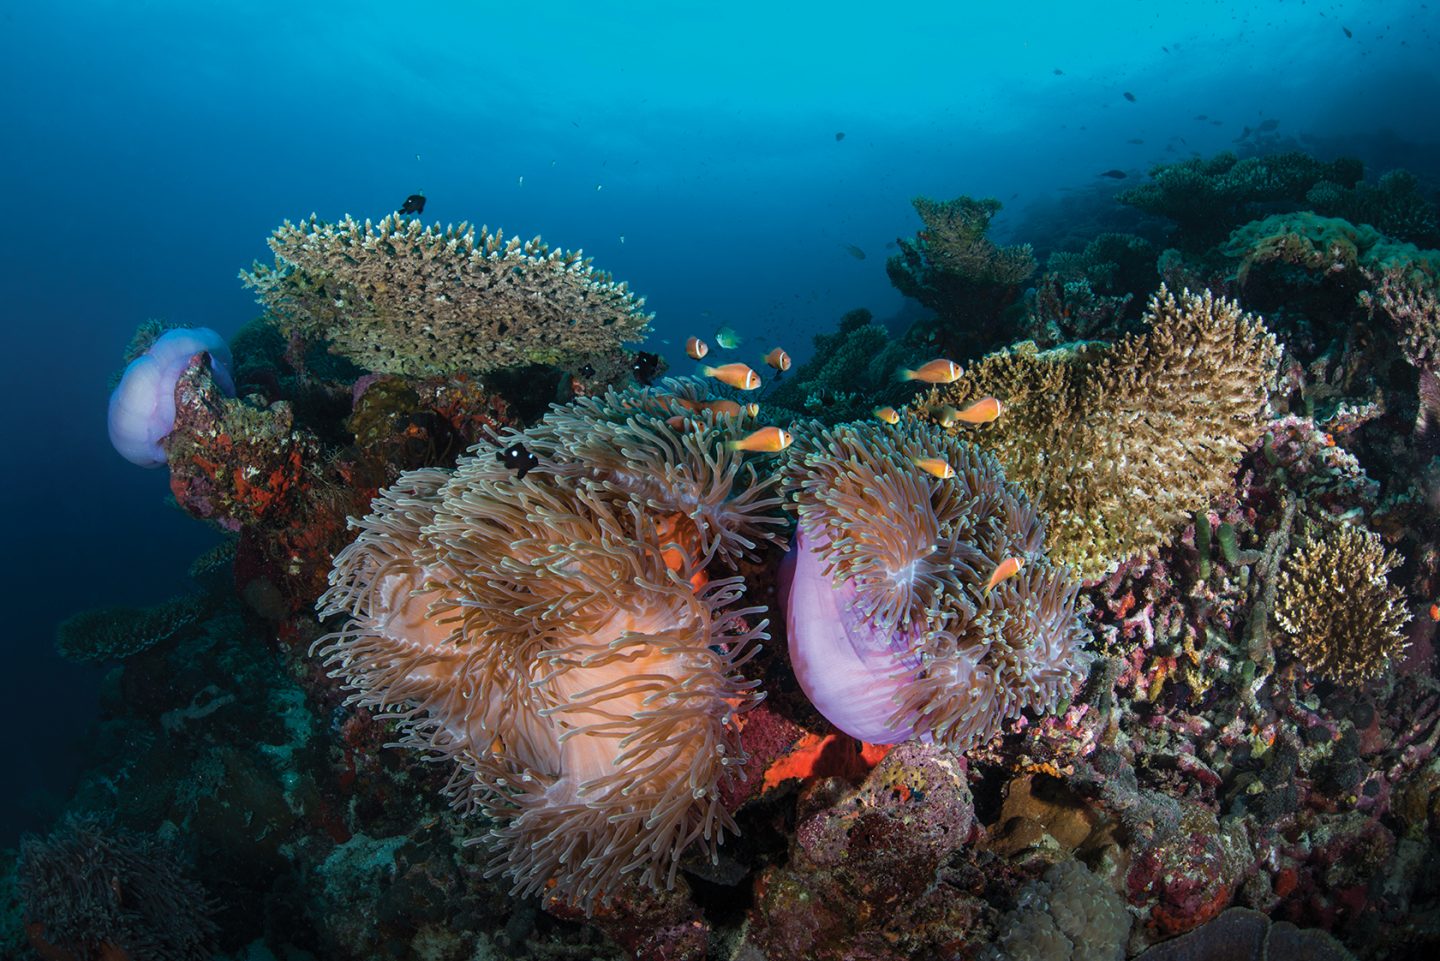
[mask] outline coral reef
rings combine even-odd
[[[1207,159],[1198,157],[1152,168],[1150,181],[1119,193],[1115,200],[1172,221],[1177,226],[1172,241],[1184,249],[1196,251],[1210,245],[1263,209],[1288,206],[1293,210],[1305,203],[1308,191],[1324,182],[1341,189],[1352,189],[1364,172],[1358,160],[1343,158],[1327,164],[1302,153],[1281,153],[1239,159],[1234,153],[1224,152]]]
[[[961,360],[995,348],[1006,340],[1010,331],[1003,321],[1006,310],[1014,304],[1024,282],[1033,274],[1038,264],[1029,245],[999,246],[986,237],[991,221],[1003,206],[998,200],[962,197],[942,202],[918,196],[912,203],[925,225],[912,239],[899,239],[899,252],[886,260],[886,271],[893,285],[904,295],[915,299],[938,315],[933,328],[939,353]]]
[[[18,871],[27,928],[33,947],[46,956],[91,961],[115,958],[154,959],[158,961],[200,961],[211,956],[216,927],[209,917],[212,907],[202,887],[190,878],[177,856],[160,843],[124,830],[105,826],[91,818],[72,818],[44,839],[32,836],[23,840]]]
[[[595,270],[581,253],[550,248],[537,237],[525,242],[464,224],[440,229],[395,215],[374,224],[347,217],[334,225],[311,217],[297,225],[287,221],[273,232],[269,242],[276,258],[273,268],[258,263],[241,276],[285,334],[329,342],[331,349],[373,372],[423,376],[476,373],[533,363],[556,363],[583,353],[617,346],[621,341],[643,339],[649,320],[642,301],[604,272]]]
[[[1047,516],[1051,554],[1088,579],[1101,575],[1126,558],[1141,555],[1170,540],[1180,519],[1228,486],[1239,455],[1259,433],[1276,376],[1281,350],[1259,319],[1211,293],[1174,295],[1162,287],[1146,309],[1147,333],[1126,337],[1111,347],[1089,345],[1043,353],[1026,344],[987,357],[953,383],[934,389],[916,404],[916,415],[934,420],[944,404],[960,409],[986,395],[1001,399],[1005,412],[994,422],[977,427],[961,424],[948,428],[994,454],[1008,477],[1027,492]]]
[[[872,422],[806,432],[790,451],[784,478],[800,519],[786,594],[786,620],[792,667],[815,707],[840,729],[869,742],[890,743],[920,736],[961,751],[988,738],[1027,707],[1043,713],[1069,694],[1080,673],[1082,636],[1075,613],[1076,582],[1045,558],[1042,525],[1020,490],[1005,482],[992,458],[932,426],[912,422],[894,426]],[[944,460],[954,475],[938,480],[915,465],[923,457]],[[995,570],[1014,559],[1024,559],[1019,573],[992,585]]]
[[[711,560],[746,557],[773,534],[766,514],[779,500],[764,494],[775,483],[723,447],[726,427],[707,412],[700,428],[681,432],[666,423],[684,409],[663,396],[610,394],[555,410],[534,428],[476,448],[456,469],[409,472],[375,500],[356,541],[338,556],[322,612],[347,618],[344,628],[320,642],[321,653],[353,690],[350,701],[378,709],[399,722],[407,745],[453,759],[458,772],[449,786],[466,808],[479,808],[491,822],[492,870],[512,877],[517,892],[552,891],[588,911],[611,898],[617,878],[632,873],[649,887],[673,886],[681,857],[693,845],[710,853],[735,824],[720,802],[720,782],[743,760],[733,719],[758,699],[753,684],[737,673],[764,634],[763,608],[737,606],[745,591],[739,577],[711,578]],[[496,454],[517,443],[538,457],[538,467],[519,477]]]
[[[765,405],[784,409],[831,424],[868,417],[876,405],[890,404],[899,407],[914,393],[913,387],[896,381],[895,371],[902,366],[923,362],[927,350],[934,352],[933,344],[916,343],[912,337],[896,338],[886,327],[874,322],[871,312],[862,308],[845,313],[835,333],[814,335],[814,356],[764,395]]]
[[[1408,642],[1404,627],[1409,618],[1402,591],[1390,584],[1386,576],[1400,564],[1400,558],[1385,549],[1379,535],[1353,525],[1339,525],[1328,531],[1313,531],[1294,549],[1280,572],[1274,616],[1294,654],[1316,675],[1341,683],[1358,683],[1381,673],[1402,654]]]

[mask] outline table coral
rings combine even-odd
[[[1182,518],[1228,487],[1238,458],[1259,433],[1277,374],[1281,349],[1259,318],[1210,293],[1175,295],[1163,287],[1148,305],[1145,334],[1129,335],[1113,346],[1088,345],[1042,353],[1027,343],[987,357],[953,383],[934,389],[915,406],[916,415],[933,419],[944,404],[960,409],[986,395],[1001,399],[1005,412],[994,422],[978,427],[961,424],[948,428],[994,454],[1009,478],[1024,489],[1048,517],[1051,552],[1087,579],[1097,578],[1126,558],[1144,554],[1172,539]]]
[[[644,337],[650,317],[625,284],[594,268],[581,252],[552,249],[537,237],[527,242],[463,223],[456,227],[428,226],[396,215],[374,224],[347,217],[334,225],[311,218],[276,228],[269,241],[276,258],[273,268],[257,263],[241,276],[285,333],[329,342],[332,350],[375,372],[425,376],[480,372],[535,363],[551,363]]]

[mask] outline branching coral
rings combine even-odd
[[[1043,527],[1022,492],[1005,481],[993,459],[935,428],[913,422],[892,427],[872,422],[813,432],[796,442],[784,474],[800,518],[786,605],[791,660],[803,688],[819,710],[838,727],[861,739],[882,744],[922,736],[960,752],[986,739],[1026,708],[1046,710],[1069,693],[1079,676],[1083,635],[1074,612],[1078,585],[1043,554]],[[944,458],[955,476],[939,481],[914,465],[917,458]],[[1019,573],[988,589],[986,584],[1001,563],[1014,557],[1025,561]]]
[[[32,943],[44,956],[99,961],[117,958],[150,959],[157,961],[200,961],[211,956],[216,929],[209,917],[212,906],[199,884],[189,878],[178,858],[161,844],[122,829],[107,828],[94,819],[75,818],[67,821],[47,838],[27,837],[22,842],[19,866],[20,888]]]
[[[1208,293],[1175,296],[1163,287],[1148,305],[1146,334],[1128,335],[1111,347],[1087,345],[1040,354],[1028,343],[987,357],[953,383],[933,390],[915,406],[921,416],[931,417],[946,404],[959,409],[984,396],[1000,398],[1005,412],[995,421],[977,428],[962,424],[949,428],[996,455],[1008,478],[1020,485],[1048,516],[1052,553],[1088,579],[1098,576],[1121,561],[1167,543],[1184,516],[1227,488],[1239,455],[1259,435],[1281,351],[1259,319]]]
[[[146,608],[107,608],[83,611],[66,618],[57,628],[56,649],[64,658],[81,663],[100,663],[132,657],[196,625],[208,608],[205,597],[189,594]]]
[[[323,613],[344,615],[346,626],[322,643],[322,653],[353,690],[351,702],[377,709],[400,724],[405,744],[452,759],[458,768],[450,786],[464,808],[478,808],[492,820],[493,872],[507,874],[520,892],[554,891],[588,909],[611,896],[620,877],[632,873],[649,886],[672,885],[682,853],[696,844],[712,855],[723,833],[736,829],[719,798],[719,781],[743,761],[733,721],[760,697],[738,671],[764,636],[763,608],[737,606],[745,591],[739,577],[710,578],[711,559],[752,555],[757,544],[774,538],[775,476],[757,473],[721,444],[731,424],[706,412],[685,431],[666,422],[685,411],[659,394],[612,394],[556,409],[535,428],[506,436],[498,445],[524,444],[539,462],[521,478],[503,465],[493,446],[482,444],[453,471],[409,472],[376,499],[356,541],[338,556]]]
[[[273,268],[256,263],[242,278],[286,334],[329,341],[333,350],[374,372],[425,376],[484,371],[533,363],[552,363],[643,337],[649,320],[639,299],[576,251],[553,250],[537,237],[526,242],[466,225],[423,227],[419,221],[388,216],[377,224],[348,217],[334,225],[312,218],[299,224],[284,223],[269,239],[277,260]]]
[[[1407,647],[1407,635],[1403,628],[1409,619],[1402,589],[1389,584],[1386,575],[1401,563],[1397,555],[1385,549],[1379,535],[1352,525],[1340,525],[1325,533],[1312,531],[1283,565],[1278,584],[1274,616],[1294,653],[1311,672],[1340,683],[1355,684],[1379,675]]]

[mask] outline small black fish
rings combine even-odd
[[[1162,51],[1168,54],[1170,52],[1168,47],[1162,45]]]
[[[1132,102],[1136,102],[1136,98],[1134,94],[1128,91],[1123,92],[1123,96],[1127,101]]]
[[[536,455],[528,451],[523,443],[516,443],[502,451],[496,451],[496,457],[507,469],[514,470],[518,479],[522,479],[527,472],[539,466],[539,460]]]
[[[1342,30],[1347,38],[1353,38],[1353,32],[1348,28],[1342,26]]]
[[[660,367],[661,359],[657,354],[642,351],[637,354],[632,367],[632,371],[637,381],[641,384],[647,386],[651,385]]]
[[[1117,169],[1110,169],[1099,174],[1098,176],[1114,179],[1124,179],[1128,176],[1124,171]]]
[[[1063,75],[1063,71],[1059,68],[1054,68],[1053,73],[1055,76],[1059,76]]]
[[[1207,115],[1202,113],[1195,116],[1194,119],[1198,121],[1204,121],[1209,119]]]
[[[1145,143],[1144,139],[1136,138],[1132,138],[1128,140],[1127,139],[1127,143],[1133,145],[1141,145]]]
[[[580,368],[579,372],[582,378],[588,379],[594,377],[596,372],[592,364],[586,363]]]
[[[1271,118],[1260,123],[1256,129],[1257,132],[1265,132],[1272,131],[1278,128],[1279,124],[1278,119]]]
[[[843,141],[846,135],[843,131],[839,131],[835,133],[834,138],[837,142]]]
[[[426,197],[422,194],[412,194],[407,197],[397,212],[401,214],[423,213],[426,202]]]

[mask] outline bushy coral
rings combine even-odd
[[[80,961],[107,961],[114,958],[153,959],[157,961],[200,961],[211,956],[216,929],[209,917],[212,907],[201,885],[192,880],[174,852],[154,840],[86,818],[72,818],[46,838],[28,837],[22,841],[18,871],[26,921],[32,944],[47,957],[71,958]]]
[[[870,310],[862,308],[843,314],[836,332],[814,336],[815,355],[764,396],[767,403],[831,423],[867,417],[874,406],[887,403],[899,406],[913,390],[908,385],[896,383],[895,372],[901,365],[924,362],[920,345],[911,343],[907,338],[896,338],[885,326],[874,322]]]
[[[1394,241],[1367,224],[1357,225],[1341,218],[1323,217],[1307,212],[1274,215],[1241,226],[1232,232],[1222,251],[1239,261],[1236,277],[1243,285],[1252,269],[1261,264],[1279,264],[1297,267],[1311,274],[1330,274],[1360,270],[1376,273],[1397,269],[1434,278],[1440,275],[1440,251],[1421,251],[1412,244]]]
[[[1340,524],[1327,531],[1311,530],[1286,561],[1280,573],[1274,616],[1292,651],[1315,675],[1344,684],[1355,684],[1377,676],[1405,650],[1408,637],[1403,629],[1409,618],[1402,590],[1390,584],[1386,576],[1400,564],[1399,556],[1385,549],[1379,535],[1354,525]]]
[[[789,578],[786,618],[792,665],[805,693],[835,726],[863,740],[884,744],[921,736],[960,752],[983,741],[1025,709],[1047,710],[1072,691],[1081,670],[1083,633],[1075,614],[1077,582],[1046,558],[1043,527],[1020,489],[1005,481],[993,459],[935,427],[912,422],[894,426],[871,422],[808,432],[793,447],[784,475],[799,515],[799,531]],[[939,480],[915,465],[926,457],[945,461],[955,476]],[[987,586],[1002,563],[1024,564],[1014,575]]]
[[[1349,190],[1328,181],[1317,184],[1307,192],[1306,200],[1317,213],[1373,226],[1385,234],[1421,246],[1440,247],[1440,214],[1434,200],[1424,195],[1417,177],[1405,170],[1392,170],[1381,176],[1376,183],[1358,182]]]
[[[1022,487],[1048,517],[1051,554],[1088,578],[1098,577],[1123,559],[1139,555],[1169,541],[1182,517],[1228,487],[1238,456],[1259,434],[1277,372],[1281,349],[1259,319],[1211,293],[1175,295],[1162,287],[1148,304],[1146,333],[1127,336],[1112,346],[1086,345],[1041,353],[1028,343],[988,356],[953,383],[934,389],[916,405],[917,415],[935,420],[945,404],[960,409],[985,396],[1000,398],[1005,410],[996,421],[976,427],[961,423],[948,428],[994,454],[1010,479]]]
[[[764,634],[763,608],[738,606],[746,590],[739,577],[714,577],[716,561],[734,562],[775,537],[775,479],[724,446],[734,423],[706,412],[684,425],[685,409],[660,393],[610,394],[557,408],[535,427],[477,447],[454,471],[410,471],[376,499],[356,541],[338,556],[323,611],[344,617],[344,627],[321,643],[322,654],[353,690],[351,700],[399,722],[404,744],[454,760],[457,804],[485,812],[493,845],[492,872],[508,874],[520,893],[547,890],[588,910],[614,895],[616,879],[629,874],[650,887],[673,885],[682,854],[696,846],[710,853],[735,824],[720,802],[719,783],[745,758],[737,743],[735,717],[758,700],[755,684],[738,673]],[[517,443],[539,462],[520,477],[499,455]]]
[[[241,276],[285,334],[330,342],[331,349],[373,372],[421,376],[480,372],[535,363],[552,363],[643,337],[649,322],[641,300],[577,252],[552,249],[537,237],[526,242],[462,223],[457,227],[428,226],[396,215],[374,224],[347,217],[334,225],[314,218],[276,228],[269,241],[276,258],[273,268],[257,263]]]

